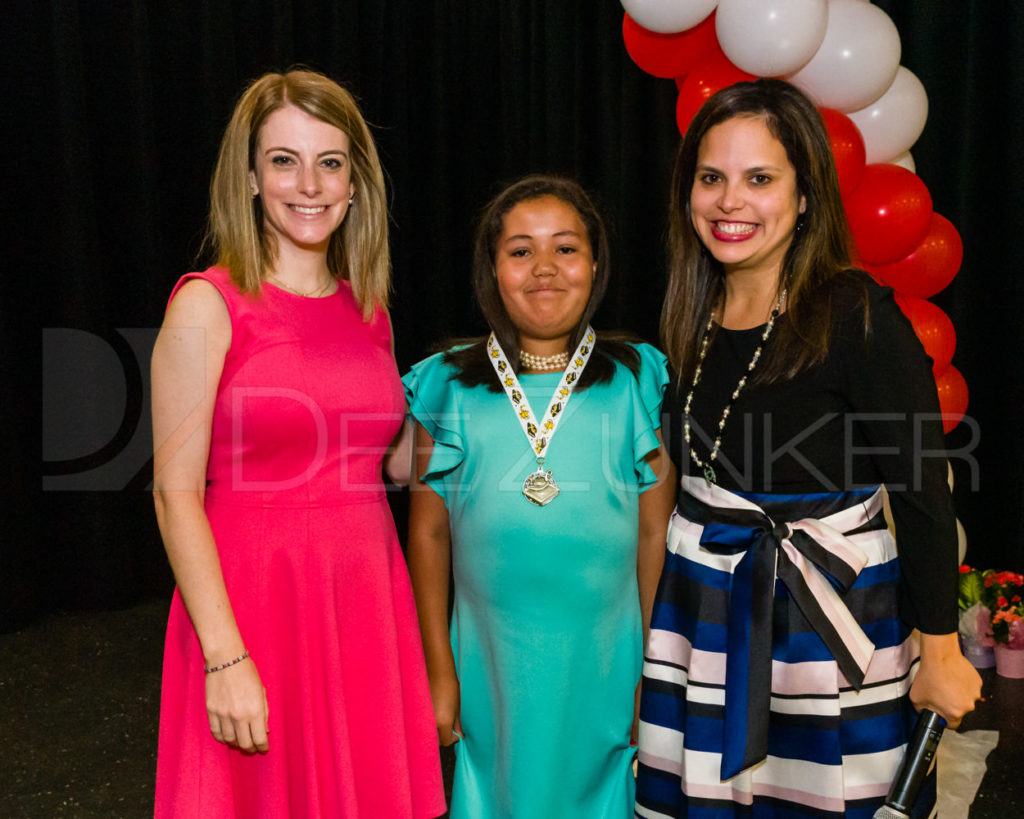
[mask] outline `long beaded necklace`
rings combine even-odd
[[[717,459],[721,446],[723,431],[733,405],[746,383],[748,375],[753,371],[761,355],[763,347],[772,331],[787,294],[787,289],[784,287],[761,335],[761,339],[745,372],[741,377],[723,411],[718,424],[717,434],[707,460],[702,460],[697,454],[691,442],[690,410],[694,392],[702,373],[702,366],[710,340],[710,334],[714,320],[713,315],[706,325],[691,386],[684,405],[684,438],[689,450],[690,457],[696,466],[701,469],[708,487],[716,482],[717,477],[711,463]]]

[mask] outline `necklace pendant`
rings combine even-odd
[[[551,470],[545,471],[538,466],[538,470],[528,475],[524,482],[522,491],[524,496],[532,503],[538,506],[544,506],[551,502],[558,495],[560,491],[553,478]]]
[[[703,470],[703,475],[708,487],[716,483],[716,474],[712,466],[709,463],[704,465]]]

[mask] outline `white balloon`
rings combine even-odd
[[[786,78],[807,93],[816,104],[846,112],[864,108],[882,95],[892,83],[896,75],[901,55],[900,37],[895,25],[886,13],[877,7],[859,0],[830,0],[828,25],[822,45],[806,65]]]
[[[868,106],[846,114],[857,126],[864,140],[867,163],[889,162],[895,157],[907,151],[919,138],[926,123],[928,111],[928,99],[923,85],[913,73],[901,65],[892,84],[884,94]]]
[[[719,0],[621,0],[622,6],[632,19],[642,27],[657,33],[677,33],[690,29],[704,20],[715,10]]]
[[[732,63],[746,72],[764,77],[789,74],[807,63],[819,49],[825,37],[828,21],[828,0],[720,0],[715,21],[717,37],[723,51]]]
[[[916,164],[910,151],[906,151],[896,157],[888,160],[888,164],[898,165],[916,174]]]
[[[967,538],[965,529],[959,519],[957,518],[956,523],[958,542],[958,563],[963,564],[967,549]]]

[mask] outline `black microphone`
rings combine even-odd
[[[892,782],[884,805],[875,812],[874,819],[908,819],[928,772],[946,723],[944,719],[932,711],[925,709],[920,712],[915,728],[907,746],[904,758]]]

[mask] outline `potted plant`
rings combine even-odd
[[[986,572],[983,576],[984,591],[982,597],[990,612],[990,632],[995,644],[995,654],[997,673],[1007,677],[1024,678],[1024,575],[1008,571]]]

